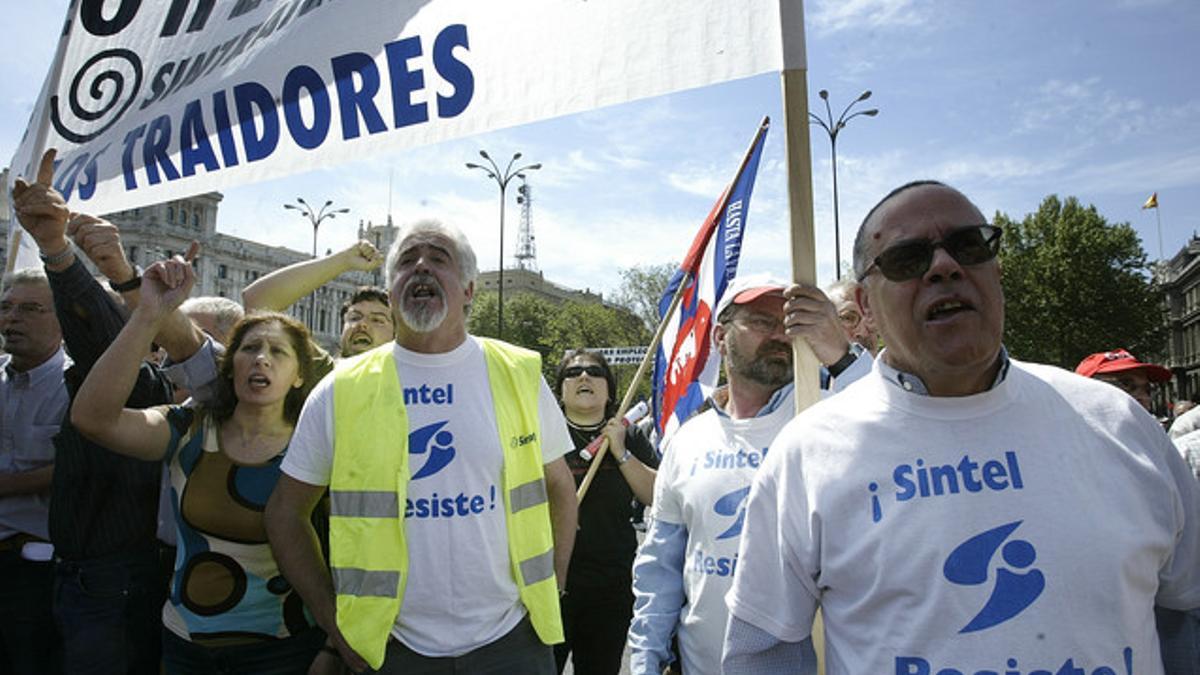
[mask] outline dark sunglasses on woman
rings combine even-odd
[[[585,373],[590,376],[598,378],[604,376],[604,371],[599,365],[589,365],[587,366],[572,366],[568,367],[563,370],[563,378],[566,379],[576,378]]]

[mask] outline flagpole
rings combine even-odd
[[[1164,259],[1163,245],[1161,225],[1160,207],[1156,204],[1154,209],[1156,216],[1158,240],[1160,251],[1160,261]]]
[[[40,109],[42,115],[39,121],[32,146],[32,152],[25,167],[10,167],[14,171],[24,171],[20,175],[27,180],[34,176],[46,149],[47,139],[49,134],[51,98],[57,93],[60,82],[72,25],[73,13],[77,3],[72,2],[68,8],[63,30],[53,58],[47,80],[49,84],[43,92],[45,98],[41,101],[43,105]],[[4,275],[12,272],[16,264],[22,242],[24,228],[17,225],[18,220],[14,211],[9,222],[8,241],[9,253],[5,262]],[[16,177],[6,173],[4,182],[0,187],[7,194],[12,194],[8,179]],[[40,110],[35,108],[34,115]]]
[[[782,74],[783,113],[791,241],[792,278],[797,282],[816,286],[815,234],[814,236],[812,181],[808,116],[806,70],[797,68],[784,70]],[[807,342],[802,337],[795,337],[791,340],[793,351],[793,375],[795,383],[795,411],[799,413],[819,400],[819,371],[821,364]]]
[[[690,272],[685,272],[667,310],[661,318],[651,343],[631,381],[621,404],[616,413],[617,418],[623,417],[632,404],[634,395],[660,344],[663,336],[681,301],[685,290],[694,277]],[[764,116],[730,183],[709,214],[705,222],[707,229],[697,236],[704,240],[698,247],[693,241],[693,250],[699,250],[703,255],[716,228],[715,224],[727,208],[732,189],[742,175],[762,138],[770,126],[770,117]],[[589,469],[577,491],[577,500],[582,500],[592,481],[608,448],[609,440],[605,438],[597,452],[591,457]],[[681,267],[686,268],[686,261]]]
[[[788,193],[792,269],[793,281],[816,286],[815,229],[813,219],[813,204],[805,43],[803,0],[780,1],[781,50],[785,57],[785,67],[781,74],[781,86]],[[820,383],[819,379],[820,363],[807,341],[796,336],[792,341],[795,410],[798,414],[819,400]],[[825,674],[824,628],[822,616],[819,610],[815,615],[811,633],[819,675]]]
[[[679,305],[693,276],[688,272],[683,277],[662,320],[661,319],[652,340],[638,368],[628,386],[627,390],[615,415],[616,418],[622,418],[632,404],[637,389],[656,352],[668,325]],[[596,453],[592,457],[589,468],[577,491],[577,501],[581,501],[588,490],[608,449],[609,439],[605,437]]]

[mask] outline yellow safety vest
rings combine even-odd
[[[408,557],[403,516],[409,478],[408,419],[391,343],[339,364],[334,374],[334,457],[331,480],[330,561],[336,596],[337,626],[350,646],[376,670],[383,664],[388,635],[398,615],[408,576]],[[551,644],[564,641],[554,567],[553,535],[543,471],[539,422],[540,357],[537,353],[494,340],[481,338],[504,460],[502,478],[510,562],[521,600],[542,643]]]

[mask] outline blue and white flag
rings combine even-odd
[[[712,314],[728,284],[736,275],[749,204],[769,122],[765,118],[731,184],[719,198],[699,231],[682,263],[672,278],[659,303],[660,318],[666,314],[680,285],[686,284],[683,297],[675,314],[670,318],[657,352],[653,383],[654,410],[660,444],[665,443],[683,421],[687,420],[710,394],[718,381],[720,356],[713,344],[712,330],[716,317]]]

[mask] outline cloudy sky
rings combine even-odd
[[[806,5],[811,110],[824,111],[816,90],[828,89],[836,113],[866,89],[874,93],[862,106],[879,108],[878,117],[856,117],[838,138],[843,262],[861,217],[888,189],[914,178],[938,178],[960,187],[989,215],[999,210],[1017,218],[1034,210],[1046,194],[1072,195],[1097,207],[1109,220],[1129,222],[1138,230],[1152,259],[1160,253],[1155,212],[1139,208],[1153,191],[1159,194],[1163,250],[1169,258],[1200,228],[1200,88],[1195,69],[1200,60],[1200,4],[1193,0],[1005,0],[811,0]],[[483,269],[495,269],[498,253],[496,184],[463,167],[482,147],[498,158],[519,151],[545,168],[530,175],[538,265],[550,279],[575,287],[612,292],[621,267],[677,260],[734,170],[762,115],[774,120],[748,217],[741,270],[787,274],[789,268],[779,75],[765,75],[394,154],[227,191],[217,221],[221,232],[304,250],[311,248],[311,226],[281,205],[300,196],[318,204],[329,198],[352,213],[321,226],[320,249],[350,245],[359,220],[382,221],[390,211],[396,220],[432,215],[458,223],[474,241]],[[45,76],[66,7],[66,0],[40,0],[7,7],[0,70],[0,162],[13,155]],[[827,282],[835,274],[829,139],[814,126],[812,146],[819,279]],[[510,201],[504,244],[511,262],[519,209]]]

